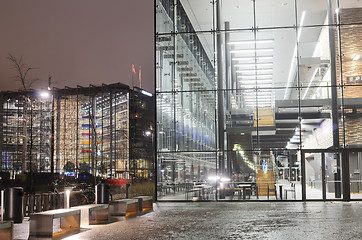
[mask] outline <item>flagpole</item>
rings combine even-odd
[[[134,89],[134,64],[133,63],[131,67],[131,71],[132,79],[131,77],[132,81],[132,89]]]
[[[139,68],[139,79],[140,89],[142,89],[142,85],[141,72],[141,65]]]

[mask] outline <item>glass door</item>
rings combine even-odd
[[[326,152],[324,153],[325,167],[325,199],[329,200],[330,199],[342,199],[343,197],[342,192],[343,194],[342,187],[342,163],[341,165],[342,154],[340,153],[330,152]]]
[[[339,199],[343,199],[342,190],[342,165],[341,167],[342,154],[334,152],[325,152],[321,151],[319,152],[305,152],[301,155],[303,155],[305,174],[305,198],[308,200],[320,200]]]
[[[320,152],[309,152],[303,154],[304,165],[305,169],[305,189],[306,199],[318,199],[322,200],[323,198],[323,183],[322,162],[323,162],[322,158],[324,158],[324,154]]]

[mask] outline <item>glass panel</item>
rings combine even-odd
[[[348,27],[341,27],[340,31],[342,59],[342,80],[343,84],[348,87],[343,89],[343,96],[345,99],[352,98],[360,98],[361,94],[360,93],[362,89],[362,60],[361,55],[362,47],[361,43],[362,41],[362,37],[360,33],[362,31],[362,27]]]
[[[256,172],[257,166],[252,151],[244,151],[241,144],[237,143],[234,143],[233,150],[224,153],[225,161],[225,166],[224,175],[219,180],[219,199],[226,200],[234,201],[245,200],[255,200],[259,199],[258,189],[256,181]]]
[[[230,112],[227,113],[225,118],[226,124],[226,128],[228,145],[227,146],[228,150],[232,150],[236,148],[243,150],[250,150],[254,149],[252,140],[253,138],[254,124],[255,118],[254,114],[255,110],[256,94],[256,89],[240,89],[231,91],[225,91],[225,95],[227,104],[230,105]]]
[[[179,151],[216,151],[216,140],[215,117],[215,96],[213,91],[198,91],[196,92],[186,92],[177,94],[176,107],[177,138],[176,143],[176,149]]]
[[[331,67],[330,59],[331,61],[330,52],[330,40],[335,42],[335,39],[330,39],[329,36],[330,31],[328,27],[324,27],[320,28],[319,27],[315,28],[305,28],[300,32],[299,39],[298,49],[299,59],[299,76],[300,86],[305,88],[301,93],[301,99],[310,98],[313,93],[309,91],[309,86],[332,86],[331,71],[332,71]]]
[[[305,28],[299,31],[299,43],[298,47],[299,59],[299,77],[301,105],[301,136],[303,143],[303,148],[312,149],[326,149],[332,147],[334,143],[334,138],[336,138],[335,143],[337,148],[339,138],[338,127],[333,128],[334,123],[337,127],[339,122],[338,111],[339,105],[331,100],[333,96],[337,97],[339,92],[339,88],[335,88],[338,84],[338,79],[331,79],[336,73],[333,63],[331,65],[330,48],[330,40],[335,41],[335,39],[329,39],[330,28],[326,27],[314,27],[312,28]],[[334,121],[333,117],[334,112],[336,118]]]
[[[322,154],[324,153],[305,153],[305,159],[306,185],[306,199],[323,199],[322,184]]]
[[[299,101],[296,100],[298,96],[299,88],[278,88],[272,90],[275,97],[274,117],[275,119],[275,136],[271,134],[269,142],[270,147],[275,147],[291,149],[300,149],[299,132],[300,122],[299,118],[300,114],[299,105]],[[284,99],[285,93],[288,92],[291,99]]]
[[[177,22],[178,20],[177,29],[178,32],[186,32],[205,31],[209,31],[213,29],[213,1],[205,0],[179,0],[177,7]]]
[[[182,91],[213,90],[215,86],[214,81],[213,50],[213,35],[209,33],[207,34],[178,34],[176,40],[176,54],[177,58],[175,72],[175,90]],[[168,63],[173,65],[173,62]]]
[[[343,88],[344,100],[343,98],[344,108],[344,127],[345,147],[350,148],[357,148],[361,147],[362,143],[362,134],[360,130],[362,123],[362,104],[361,99],[362,95],[361,94],[362,86],[354,85],[356,86],[347,86]]]
[[[261,87],[267,87],[265,80],[271,75],[272,83],[272,87],[291,87],[296,86],[297,67],[296,69],[297,62],[296,41],[295,29],[276,29],[274,30],[266,30],[258,31],[256,35],[256,42],[248,46],[244,44],[244,46],[255,50],[257,56],[256,61],[250,63],[255,63],[254,69],[256,69],[256,73],[261,77],[258,78],[262,81],[258,85]],[[281,96],[285,99],[290,98],[290,93],[288,92]]]
[[[300,131],[302,142],[303,142],[302,147],[308,149],[327,149],[333,146],[333,138],[335,137],[339,138],[338,132],[339,128],[333,128],[333,115],[332,102],[330,98],[333,88],[331,87],[309,86],[309,88],[301,87],[301,95],[304,94],[305,98],[301,102],[301,133]],[[338,106],[333,110],[337,112],[338,117]],[[336,136],[333,136],[333,131],[335,131]],[[338,127],[338,118],[336,124]]]
[[[156,14],[156,27],[155,32],[158,33],[169,33],[174,32],[174,25],[173,21],[174,17],[174,7],[173,0],[157,0],[156,3],[156,10],[155,8]]]
[[[301,165],[300,156],[300,152],[295,150],[287,151],[280,150],[274,152],[276,157],[276,162],[278,171],[278,175],[276,184],[278,192],[278,198],[285,200],[301,200],[302,191],[301,186],[301,171],[300,169]]]
[[[174,89],[174,81],[175,66],[174,62],[184,56],[177,55],[175,59],[175,39],[174,35],[160,35],[156,37],[156,53],[155,51],[156,57],[156,91],[170,91]]]
[[[361,135],[359,130],[361,125],[362,102],[360,100],[362,96],[362,60],[360,56],[362,48],[361,42],[362,38],[360,35],[362,28],[357,26],[352,27],[346,26],[348,27],[341,27],[341,40],[342,62],[342,81],[344,85],[343,90],[344,115],[345,139],[345,146],[349,148],[354,147],[361,147]]]
[[[349,165],[350,183],[350,187],[351,199],[362,199],[362,179],[361,175],[362,169],[362,152],[350,152],[349,155]]]
[[[256,5],[256,26],[260,28],[263,27],[268,27],[289,26],[295,26],[296,22],[294,0],[284,0],[283,2],[279,1],[263,0],[255,1]]]
[[[358,0],[340,0],[340,8],[338,12],[340,17],[340,23],[345,24],[350,24],[361,23],[362,21],[362,3]]]
[[[325,178],[326,190],[326,198],[329,199],[341,199],[343,198],[342,179],[342,175],[341,177],[342,172],[341,161],[341,154],[335,153],[324,153],[325,155],[325,174],[326,180]]]
[[[224,30],[233,29],[245,29],[245,28],[249,29],[253,27],[254,26],[253,5],[253,1],[245,0],[235,0],[233,1],[223,1],[222,4],[222,12],[221,16],[223,17],[222,22],[225,24],[221,26],[221,29],[226,29]]]
[[[318,25],[322,25],[327,24],[327,7],[328,1],[324,0],[298,0],[297,3],[297,20],[298,26]],[[332,12],[333,13],[335,13],[335,8],[333,3]],[[331,0],[331,2],[336,2],[332,0]]]
[[[204,200],[215,200],[217,174],[216,173],[216,152],[191,153],[181,152],[176,154],[166,153],[158,154],[158,162],[157,166],[158,176],[158,200],[191,200],[195,201]]]
[[[278,169],[277,165],[276,156],[272,151],[258,151],[253,153],[253,157],[256,164],[256,182],[258,189],[259,200],[278,200],[280,196],[277,183],[278,179]]]
[[[157,131],[158,129],[157,138],[157,150],[166,152],[175,150],[175,130],[174,107],[174,94],[159,93],[156,95],[157,113]]]

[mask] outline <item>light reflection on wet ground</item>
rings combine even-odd
[[[67,240],[91,239],[100,240],[123,239],[150,239],[154,240],[165,239],[204,239],[208,240],[215,239],[299,239],[307,240],[312,239],[362,239],[362,202],[309,202],[305,203],[299,202],[241,202],[237,203],[217,202],[207,202],[201,203],[191,202],[189,203],[160,203],[154,204],[154,211],[145,215],[109,224],[93,226],[82,229],[80,233],[67,238]],[[15,224],[14,239],[27,239],[29,223],[26,219],[23,224]]]
[[[143,216],[105,225],[97,226],[67,239],[194,239],[311,239],[362,239],[362,203],[324,202],[292,203],[292,202],[270,203],[222,203],[211,202],[207,203],[157,203],[153,212]]]

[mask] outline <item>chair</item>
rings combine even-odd
[[[294,193],[294,199],[296,199],[296,198],[295,183],[291,183],[291,188],[290,189],[286,189],[284,190],[285,192],[285,198],[287,201],[287,193],[290,192]]]
[[[257,197],[258,200],[259,198],[258,187],[257,183],[253,182],[251,185],[251,194]]]
[[[269,196],[270,194],[268,193],[273,192],[275,193],[276,200],[277,198],[277,191],[275,186],[274,184],[274,188],[270,188],[268,183],[267,186],[268,190],[267,188],[267,196],[269,201]]]

